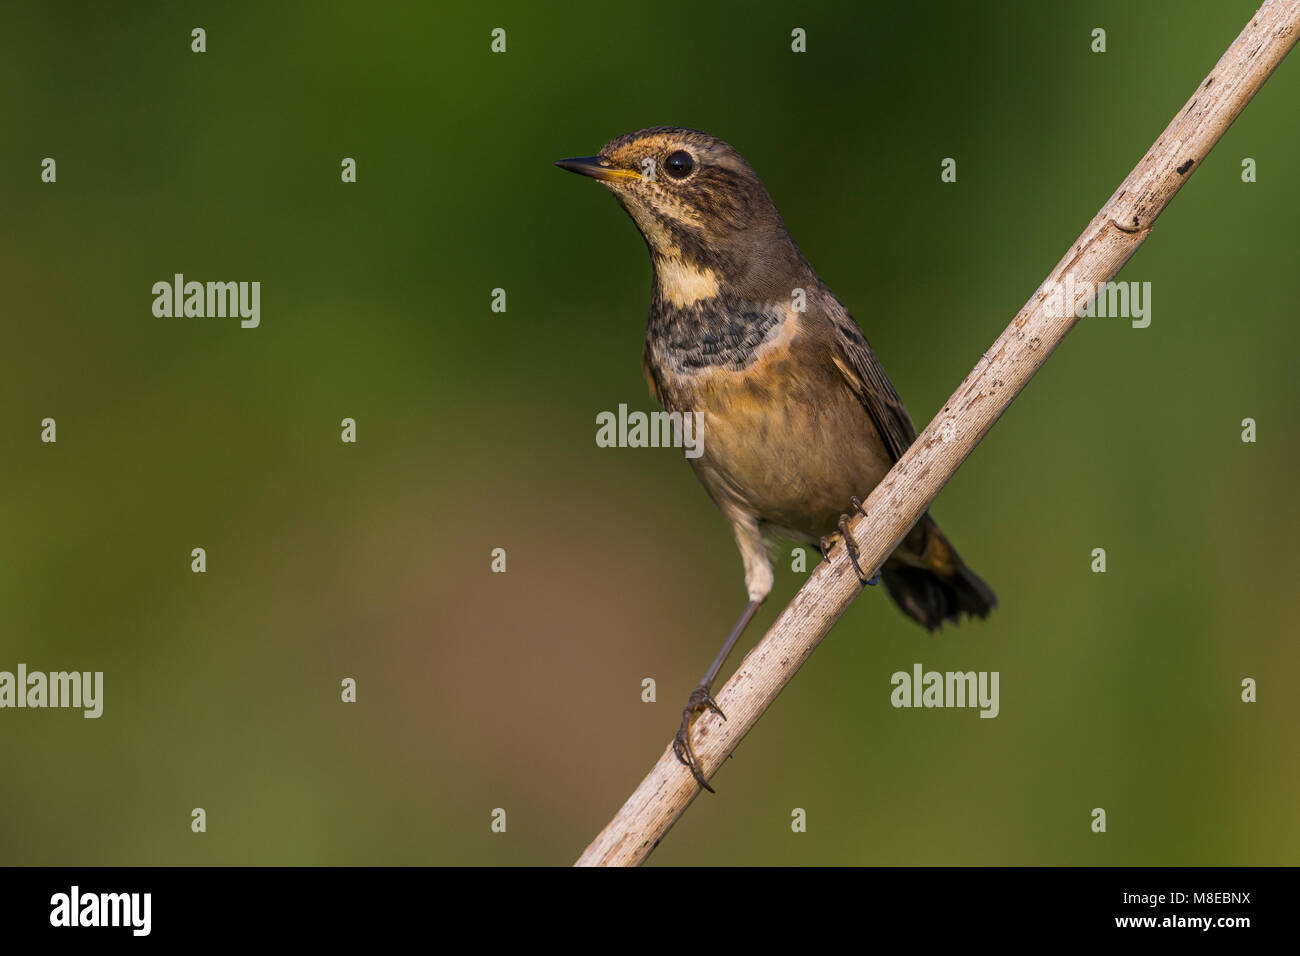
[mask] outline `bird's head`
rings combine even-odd
[[[717,287],[725,283],[733,293],[747,296],[788,295],[790,275],[805,264],[765,188],[746,160],[732,146],[706,133],[683,128],[663,127],[628,133],[607,143],[598,155],[557,161],[558,167],[596,179],[611,192],[636,223],[649,248],[662,292],[678,306],[717,294]]]

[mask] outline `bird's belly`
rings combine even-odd
[[[795,360],[788,353],[738,372],[714,370],[677,380],[663,397],[671,410],[703,412],[701,455],[691,462],[701,482],[724,511],[734,508],[757,518],[773,531],[809,541],[834,531],[839,517],[850,509],[850,496],[866,497],[892,465],[868,414],[834,368]]]

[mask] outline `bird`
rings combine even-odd
[[[998,602],[992,589],[966,565],[927,511],[879,569],[863,572],[845,509],[865,513],[861,502],[917,437],[911,418],[857,322],[800,251],[760,178],[736,148],[710,134],[683,127],[652,127],[617,136],[595,155],[559,160],[554,165],[600,182],[630,216],[648,246],[653,276],[642,367],[653,396],[669,412],[704,414],[699,453],[686,459],[731,528],[742,561],[748,603],[708,670],[689,696],[672,748],[702,789],[712,792],[691,744],[695,721],[708,710],[726,719],[710,691],[726,659],[774,586],[773,556],[784,539],[817,546],[826,560],[841,540],[862,585],[883,581],[884,590],[906,616],[930,632],[963,616],[985,618]]]

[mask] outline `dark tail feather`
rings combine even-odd
[[[996,596],[989,586],[965,565],[928,515],[921,521],[928,524],[923,556],[919,566],[901,563],[887,564],[880,572],[886,591],[904,613],[932,632],[946,621],[958,622],[963,614],[983,618],[997,605]]]

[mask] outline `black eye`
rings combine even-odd
[[[689,175],[694,168],[695,162],[692,156],[684,150],[678,150],[668,156],[665,162],[666,169],[671,178],[682,179]]]

